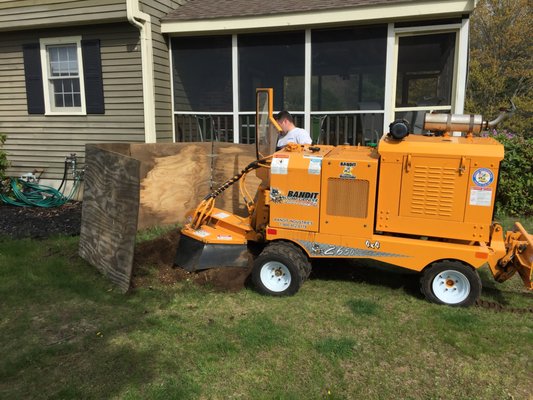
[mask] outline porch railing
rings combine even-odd
[[[311,135],[314,143],[319,144],[338,145],[347,144],[352,145],[377,143],[381,137],[383,124],[383,112],[370,112],[366,113],[356,112],[347,112],[345,113],[312,113],[311,118]],[[233,142],[234,136],[233,115],[229,113],[225,114],[185,114],[175,113],[175,133],[177,142],[199,142],[210,141]],[[239,142],[245,144],[255,144],[255,114],[239,114]],[[294,113],[296,126],[303,126],[304,115]]]

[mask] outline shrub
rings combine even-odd
[[[505,157],[500,166],[499,181],[496,197],[496,211],[498,215],[523,216],[533,216],[533,137],[526,137],[505,131],[499,132],[495,131],[490,135],[504,145],[505,149]]]
[[[7,138],[5,134],[0,134],[0,181],[4,180],[6,177],[5,173],[6,173],[7,168],[9,167],[9,163],[7,157],[7,153],[2,149],[5,142]]]

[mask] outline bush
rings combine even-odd
[[[9,166],[9,163],[7,158],[7,154],[2,148],[7,138],[5,134],[0,134],[0,181],[4,180],[6,177],[6,171]]]
[[[499,181],[496,197],[496,211],[498,215],[521,216],[533,216],[533,210],[533,137],[526,137],[505,131],[498,132],[494,131],[491,136],[492,136],[505,146],[505,157],[500,166]]]

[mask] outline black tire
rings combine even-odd
[[[291,296],[298,292],[304,281],[308,278],[311,271],[311,265],[307,256],[303,253],[301,249],[295,245],[287,242],[274,242],[265,247],[259,256],[254,262],[252,273],[252,281],[257,291],[263,294],[274,296]]]
[[[458,261],[450,260],[443,260],[432,264],[424,270],[420,282],[421,291],[428,301],[438,304],[442,304],[457,307],[466,307],[470,306],[476,302],[480,296],[482,285],[478,273],[473,268]]]

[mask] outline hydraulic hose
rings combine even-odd
[[[272,158],[272,155],[263,158],[252,162],[245,167],[242,171],[226,181],[215,190],[206,196],[204,198],[192,215],[191,226],[194,229],[198,229],[210,215],[214,207],[215,198],[217,197],[228,188],[238,181],[245,175],[251,171],[265,165],[263,164]]]

